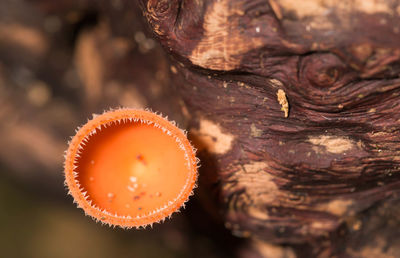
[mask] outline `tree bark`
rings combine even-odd
[[[156,37],[171,56],[171,70],[176,92],[184,100],[180,110],[186,119],[191,139],[197,148],[201,163],[200,187],[206,197],[215,192],[218,199],[215,206],[223,211],[225,224],[236,235],[252,238],[259,251],[267,257],[272,244],[289,246],[292,251],[281,251],[279,256],[322,257],[396,257],[400,256],[398,224],[400,181],[400,1],[316,1],[272,0],[268,1],[224,0],[185,1],[181,0],[140,0],[142,10]]]

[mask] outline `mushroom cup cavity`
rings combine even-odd
[[[84,210],[86,214],[101,222],[125,228],[138,227],[144,227],[162,221],[183,206],[193,192],[197,178],[197,160],[193,149],[184,132],[166,119],[150,111],[129,109],[120,109],[106,112],[96,116],[82,127],[78,129],[76,134],[72,139],[66,153],[65,168],[66,185],[78,206]]]

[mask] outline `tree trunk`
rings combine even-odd
[[[181,111],[186,119],[191,139],[197,148],[201,161],[200,196],[216,196],[215,208],[223,211],[225,224],[235,235],[251,238],[258,252],[267,257],[400,257],[399,213],[400,209],[400,78],[400,1],[380,0],[331,1],[255,0],[213,0],[195,1],[173,0],[140,0],[142,10],[154,33],[167,52],[171,54],[171,70],[176,92],[182,99]]]

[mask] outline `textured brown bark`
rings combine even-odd
[[[218,188],[218,205],[223,210],[226,226],[236,235],[251,237],[264,255],[271,249],[266,243],[285,244],[294,248],[294,252],[282,250],[277,255],[283,257],[301,256],[340,257],[400,257],[397,211],[399,206],[400,169],[400,1],[319,1],[315,0],[299,1],[286,0],[254,1],[239,0],[229,1],[140,0],[143,12],[159,41],[172,56],[171,69],[177,92],[183,99],[182,112],[186,117],[192,140],[198,148],[202,166],[201,190],[214,192]],[[284,112],[286,99],[288,103],[288,118]],[[393,227],[387,226],[386,221],[392,221]],[[379,243],[370,239],[380,239]]]

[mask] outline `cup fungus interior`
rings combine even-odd
[[[135,121],[126,119],[106,123],[96,127],[95,132],[83,138],[79,153],[74,160],[75,181],[80,187],[81,194],[85,192],[85,200],[93,206],[106,213],[122,217],[144,217],[166,207],[170,204],[179,202],[178,209],[183,203],[193,189],[194,181],[191,186],[187,184],[192,181],[193,175],[190,158],[185,151],[188,151],[176,139],[173,135],[167,133],[160,128],[142,121]]]

